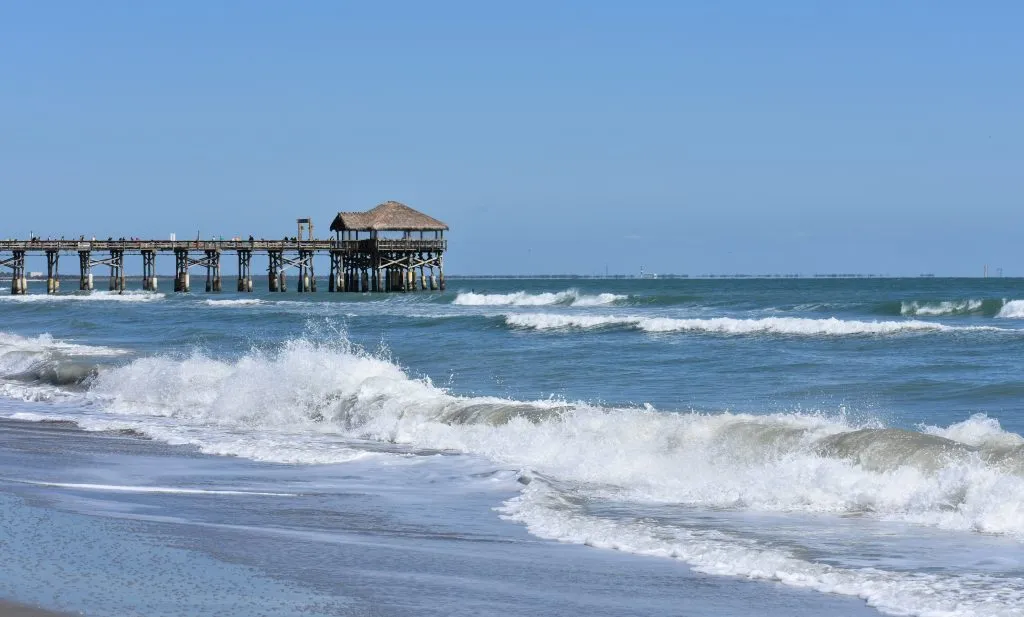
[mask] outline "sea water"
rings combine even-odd
[[[7,574],[0,578],[0,596],[66,609],[131,614],[426,614],[763,614],[1024,615],[1024,282],[1019,279],[451,280],[447,293],[371,294],[174,294],[131,292],[0,297],[0,503]],[[133,585],[166,589],[163,604],[131,590]]]

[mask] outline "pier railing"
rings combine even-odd
[[[322,251],[339,250],[349,252],[396,251],[431,252],[442,252],[446,250],[446,239],[373,239],[351,240],[269,240],[265,239],[195,240],[122,240],[118,239],[96,240],[65,240],[0,240],[0,251],[19,251],[34,252],[57,251],[67,252],[82,251],[100,251],[119,250],[129,252],[154,251],[162,252],[215,250],[231,252],[240,251]]]

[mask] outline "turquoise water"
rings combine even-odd
[[[543,553],[569,570],[582,553],[602,556],[592,572],[616,566],[666,596],[655,606],[620,591],[605,593],[609,614],[673,614],[672,575],[692,594],[695,579],[721,581],[721,593],[699,605],[698,614],[742,614],[742,608],[715,605],[751,578],[778,603],[778,614],[859,613],[864,607],[890,614],[1021,615],[1024,611],[1024,338],[1024,281],[1013,279],[919,279],[623,280],[451,280],[448,292],[395,295],[230,293],[42,295],[0,297],[0,413],[17,425],[62,419],[92,435],[173,445],[213,466],[171,483],[177,488],[206,487],[240,458],[250,462],[245,491],[303,493],[299,477],[313,471],[331,491],[347,491],[344,478],[358,474],[365,495],[379,474],[382,496],[406,488],[415,496],[427,472],[440,497],[431,525],[486,528],[487,536],[578,545]],[[24,462],[11,491],[84,515],[103,516],[115,491],[135,495],[154,479],[127,458],[72,479]],[[307,530],[303,517],[283,512],[249,527]],[[534,604],[507,599],[480,608],[483,613],[537,612]],[[583,610],[577,599],[547,598],[554,615]],[[317,533],[352,533],[350,519],[335,517]],[[330,502],[317,506],[318,518],[356,510]],[[8,593],[39,601],[27,582]],[[410,502],[390,505],[408,518],[419,512]],[[335,610],[345,612],[356,602],[350,588]],[[211,526],[213,514],[196,507],[194,518]],[[65,431],[44,432],[44,440],[72,439]],[[185,491],[174,498],[197,504],[202,498]],[[672,565],[651,575],[647,563]],[[126,447],[98,441],[100,450]]]

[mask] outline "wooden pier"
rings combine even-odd
[[[136,239],[78,240],[0,240],[0,266],[12,270],[11,293],[18,296],[27,293],[26,256],[45,255],[47,262],[47,293],[54,294],[60,291],[59,260],[62,255],[77,254],[79,266],[78,290],[94,290],[93,267],[109,267],[109,291],[126,290],[125,256],[140,255],[142,259],[142,290],[157,291],[156,257],[160,254],[173,254],[175,261],[174,292],[191,292],[191,268],[205,269],[205,291],[221,292],[221,258],[224,253],[237,255],[238,292],[252,292],[251,258],[255,254],[266,254],[268,258],[267,283],[270,292],[286,292],[288,267],[297,269],[297,292],[317,292],[313,258],[320,253],[329,255],[328,292],[404,292],[445,289],[443,265],[446,224],[392,200],[365,212],[339,212],[331,226],[334,238],[315,240],[311,219],[298,219],[298,236],[276,240],[257,239],[207,240],[140,240]]]

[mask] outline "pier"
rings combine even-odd
[[[157,291],[156,259],[158,255],[174,255],[174,292],[191,292],[191,272],[194,267],[205,271],[205,292],[221,292],[221,261],[224,254],[234,254],[237,259],[237,292],[252,292],[254,287],[250,263],[254,254],[265,254],[268,260],[267,283],[269,292],[284,292],[287,288],[287,268],[297,270],[296,291],[302,293],[317,292],[313,257],[325,254],[329,257],[328,292],[404,292],[445,289],[443,257],[447,247],[444,232],[449,229],[446,224],[398,202],[388,201],[366,212],[339,212],[330,227],[334,237],[315,239],[311,218],[298,219],[297,236],[275,240],[253,238],[221,240],[60,239],[0,240],[0,266],[11,271],[11,295],[27,294],[26,256],[46,255],[46,293],[53,294],[60,292],[59,261],[62,255],[77,255],[79,267],[78,290],[89,291],[95,288],[94,268],[106,266],[109,270],[108,290],[122,292],[126,290],[125,262],[128,256],[142,256],[142,290]]]

